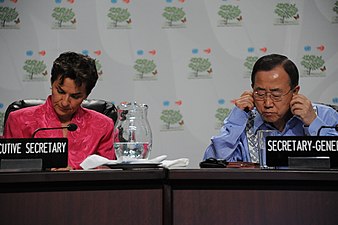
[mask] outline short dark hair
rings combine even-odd
[[[269,71],[273,69],[278,66],[282,66],[287,73],[289,77],[290,81],[290,86],[292,89],[296,87],[298,85],[299,81],[299,73],[297,68],[295,64],[289,59],[286,56],[277,54],[272,54],[268,55],[265,55],[258,59],[254,65],[251,75],[251,79],[252,85],[254,85],[256,73],[260,71]]]
[[[51,72],[51,83],[53,84],[56,80],[60,78],[62,85],[65,78],[69,78],[74,80],[75,84],[79,87],[83,84],[85,84],[86,94],[89,95],[95,86],[98,79],[97,68],[96,70],[95,60],[88,56],[73,52],[66,52],[61,54],[54,62]]]

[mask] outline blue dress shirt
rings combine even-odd
[[[235,106],[229,115],[225,120],[219,135],[211,137],[211,143],[207,148],[204,155],[203,160],[211,157],[219,159],[224,159],[230,162],[239,161],[250,162],[250,158],[245,128],[250,114],[242,110]],[[301,119],[294,115],[286,124],[284,130],[280,132],[270,125],[264,122],[262,118],[255,108],[253,111],[256,115],[254,122],[254,132],[257,133],[257,130],[276,130],[278,136],[316,136],[318,131],[321,126],[335,126],[338,122],[338,112],[328,106],[317,104],[313,104],[317,114],[316,119],[307,127],[305,127]],[[321,136],[338,136],[338,132],[333,129],[322,129],[320,133]]]

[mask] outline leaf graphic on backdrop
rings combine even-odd
[[[156,50],[153,50],[149,51],[149,54],[154,55],[156,55]]]
[[[170,102],[166,100],[164,101],[163,102],[163,106],[169,106],[170,104]]]
[[[27,56],[31,56],[35,53],[31,50],[27,50],[26,53]]]
[[[45,56],[46,52],[45,50],[41,50],[43,51],[39,51],[39,55],[44,56]]]
[[[260,47],[260,51],[264,52],[264,54],[267,50],[267,48],[265,47],[261,48]]]
[[[204,50],[205,53],[210,54],[211,50],[212,49],[208,48]]]
[[[95,53],[93,54],[99,55],[97,56],[101,55],[101,50],[97,50],[93,52]]]
[[[324,45],[321,45],[316,48],[320,51],[324,51],[325,47]]]

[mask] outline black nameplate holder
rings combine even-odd
[[[338,169],[338,137],[310,136],[268,136],[266,139],[266,163],[268,167],[280,168],[312,170],[319,170]]]
[[[62,168],[67,167],[68,163],[68,138],[14,138],[12,139],[0,139],[0,170],[4,172],[11,171],[15,172],[18,171],[40,171],[45,170],[49,168]]]

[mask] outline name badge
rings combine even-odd
[[[6,159],[42,159],[42,168],[57,168],[66,167],[68,163],[68,138],[14,138],[12,139],[0,139],[0,160]]]
[[[323,136],[268,136],[266,139],[266,162],[268,166],[275,167],[283,167],[288,166],[288,162],[290,157],[295,158],[299,157],[302,158],[307,157],[311,158],[318,157],[328,157],[330,160],[331,168],[338,168],[338,137],[334,136],[333,137]]]

